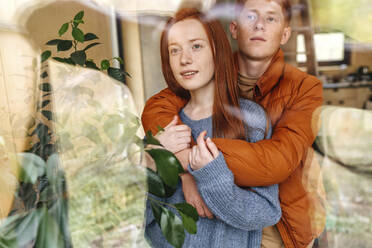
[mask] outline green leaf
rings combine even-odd
[[[174,204],[178,211],[183,213],[191,217],[194,221],[198,221],[199,217],[199,216],[195,208],[189,204],[187,203],[177,203],[179,204]]]
[[[161,179],[158,174],[151,170],[152,169],[147,168],[147,176],[148,190],[150,193],[155,195],[159,197],[165,197],[165,191],[163,183]]]
[[[98,39],[98,38],[95,34],[91,33],[86,33],[84,36],[84,41],[88,41],[96,39]]]
[[[102,60],[101,63],[101,70],[105,70],[109,68],[110,66],[110,62],[109,61],[105,59],[106,60]]]
[[[76,28],[79,24],[84,24],[84,21],[82,20],[74,20],[73,22]]]
[[[39,89],[45,92],[49,92],[52,91],[52,87],[50,83],[44,83],[39,85]]]
[[[121,64],[124,64],[124,61],[121,59],[123,58],[117,57],[112,58],[116,60]]]
[[[36,155],[31,153],[19,153],[21,154],[17,154],[17,160],[18,162],[21,166],[20,181],[23,182],[34,184],[37,180],[38,177],[44,174],[46,167],[46,165],[43,159]]]
[[[117,80],[121,82],[125,83],[125,72],[120,69],[111,67],[109,67],[108,70],[108,75]]]
[[[165,189],[165,197],[167,198],[172,196],[175,192],[177,188],[172,188],[168,186],[165,184],[163,184]]]
[[[147,150],[147,151],[154,160],[156,164],[158,174],[164,182],[167,185],[173,188],[177,186],[179,180],[179,176],[178,176],[181,167],[182,171],[183,170],[181,165],[177,158],[174,155],[174,154],[167,150],[163,149],[150,149],[152,150]]]
[[[59,159],[58,155],[55,153],[50,155],[47,161],[46,166],[46,175],[50,185],[50,187],[52,191],[55,196],[62,196],[64,190],[63,189],[64,185],[63,180],[64,182],[64,174],[62,170],[60,168]]]
[[[26,211],[33,209],[35,206],[35,205],[37,198],[37,193],[34,188],[34,184],[25,182],[21,182],[19,185],[18,191],[18,195],[19,197],[22,201]]]
[[[72,34],[73,38],[79,42],[83,43],[84,41],[84,35],[83,31],[76,27],[74,29],[73,27]]]
[[[61,36],[68,30],[69,24],[70,23],[64,23],[61,27],[58,32],[59,34],[59,36]]]
[[[87,137],[88,139],[97,144],[99,144],[101,143],[101,139],[97,128],[94,126],[86,122],[83,127],[83,135]]]
[[[45,207],[41,210],[42,212],[43,210],[41,219],[40,224],[37,230],[37,236],[35,244],[34,248],[35,247],[39,247],[44,248],[49,247],[60,248],[64,247],[64,244],[63,239],[58,226],[55,220],[52,216],[50,216],[46,208]]]
[[[73,62],[74,61],[77,65],[78,64],[82,66],[85,64],[86,60],[86,55],[85,51],[81,50],[79,50],[71,54],[71,58]]]
[[[87,60],[85,63],[86,67],[89,68],[93,69],[100,70],[98,67],[93,61]]]
[[[181,248],[184,242],[185,236],[185,234],[183,224],[179,217],[169,210],[161,206],[162,210],[161,221],[160,223],[161,229],[164,235],[168,242],[177,248]]]
[[[66,63],[71,65],[75,65],[76,63],[70,58],[64,58],[56,57],[52,57],[53,59],[59,62]]]
[[[60,41],[57,45],[57,51],[64,51],[69,50],[72,46],[73,45],[71,40],[64,40]]]
[[[43,110],[41,112],[48,120],[52,120],[53,119],[52,112],[51,111]]]
[[[83,50],[85,51],[92,47],[96,46],[97,45],[102,44],[98,42],[93,42],[95,43],[92,43],[86,46]]]
[[[150,144],[154,145],[163,146],[153,135],[151,131],[148,131],[146,135],[146,144]]]
[[[49,41],[45,44],[48,45],[59,45],[57,44],[63,40],[61,39],[54,39]]]
[[[182,221],[185,228],[189,233],[194,234],[196,233],[197,229],[196,221],[197,222],[199,217],[197,212],[195,208],[189,204],[187,203],[177,203],[179,204],[174,204],[174,205],[178,211],[182,218]]]
[[[50,103],[50,100],[46,100],[42,102],[41,108],[45,107],[46,106]]]
[[[191,234],[196,234],[197,232],[197,226],[195,220],[194,220],[189,216],[181,212],[179,212],[182,218],[182,222],[185,229]]]
[[[42,63],[48,59],[51,55],[51,51],[49,50],[44,51],[41,55],[41,63]]]
[[[41,74],[41,78],[46,78],[48,75],[47,71],[45,71]]]
[[[161,220],[162,210],[161,206],[154,202],[150,200],[150,203],[154,217],[157,222],[159,225],[160,227]],[[149,197],[151,197],[150,195]]]
[[[41,211],[39,210],[33,209],[28,212],[15,215],[9,217],[4,220],[0,228],[0,247],[25,247],[29,246],[32,241],[36,239],[37,233],[37,229],[40,221],[41,215]],[[5,241],[7,245],[2,246]]]
[[[163,127],[162,129],[162,127],[158,125],[157,128],[159,132],[161,131],[165,131]]]
[[[48,209],[49,214],[54,217],[59,227],[59,229],[63,238],[63,240],[65,243],[63,247],[72,247],[70,233],[68,225],[68,218],[69,220],[68,211],[67,199],[68,198],[63,195],[62,196],[58,198],[51,208]],[[64,192],[66,192],[66,190],[64,187]]]
[[[44,158],[45,159],[51,155],[52,154],[56,152],[55,146],[52,144],[48,144],[43,146],[40,148],[40,156]]]
[[[75,15],[74,20],[82,20],[82,19],[84,16],[84,11],[81,11]]]

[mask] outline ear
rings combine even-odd
[[[236,40],[238,35],[238,28],[237,24],[238,25],[236,21],[232,21],[230,24],[229,28],[232,36],[232,38]]]
[[[283,45],[287,43],[291,35],[291,28],[290,26],[286,26],[283,31],[281,40],[280,44]]]

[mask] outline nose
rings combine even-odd
[[[182,52],[180,60],[181,64],[184,65],[191,64],[192,62],[192,58],[190,50],[189,52],[188,49],[184,49]]]
[[[264,17],[260,17],[262,16],[258,17],[255,23],[254,29],[257,30],[264,30],[265,28],[265,22]]]

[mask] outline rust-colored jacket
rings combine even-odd
[[[318,165],[314,157],[314,153],[311,146],[315,139],[317,131],[317,122],[322,102],[322,83],[315,77],[307,74],[284,62],[283,52],[279,50],[267,70],[258,81],[255,89],[254,100],[265,108],[273,124],[273,134],[271,139],[252,143],[241,140],[223,139],[219,138],[213,139],[217,147],[221,150],[230,169],[234,174],[236,184],[240,186],[263,186],[279,183],[279,193],[282,211],[282,217],[277,227],[287,248],[300,248],[305,247],[322,232],[325,224],[325,214],[324,207],[314,188],[309,189],[308,185],[317,184],[321,176],[313,174],[320,171],[316,169]],[[142,115],[142,123],[145,131],[157,132],[157,125],[165,127],[187,102],[177,97],[170,89],[165,89],[148,100]]]

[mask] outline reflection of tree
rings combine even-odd
[[[323,149],[319,146],[317,141],[313,143],[313,147],[315,151],[316,151],[324,158],[330,159],[333,162],[355,173],[363,176],[372,177],[372,163],[368,164],[354,164],[352,165],[342,162],[342,158],[336,157],[335,155],[331,155],[335,153],[325,153]],[[329,148],[327,149],[333,150],[333,148],[332,144],[329,144]]]
[[[348,108],[329,107],[327,108],[323,108],[322,115],[322,128],[320,133],[313,145],[313,147],[320,155],[345,168],[355,173],[363,176],[372,177],[372,158],[369,154],[372,147],[372,131],[364,126],[364,123],[368,123],[372,116],[371,111]]]
[[[28,153],[17,155],[20,168],[18,199],[23,202],[24,209],[12,212],[11,216],[7,218],[0,228],[0,246],[11,247],[23,247],[30,244],[37,247],[71,247],[71,239],[76,247],[97,246],[111,246],[124,243],[129,245],[138,244],[141,248],[146,245],[143,238],[142,229],[146,184],[144,167],[134,166],[139,163],[141,156],[138,146],[143,142],[136,136],[139,125],[138,117],[134,115],[135,109],[130,93],[125,86],[112,80],[96,71],[80,69],[51,63],[47,72],[42,74],[42,79],[38,88],[40,93],[35,118],[29,133],[33,141]],[[67,193],[69,197],[69,211],[67,211]],[[66,178],[68,183],[68,193],[66,186]],[[54,154],[58,151],[59,155]]]
[[[338,30],[344,32],[348,36],[358,41],[365,42],[372,42],[372,26],[367,24],[372,22],[371,2],[363,0],[313,0],[311,1],[313,16],[314,25],[322,29],[330,31]]]

